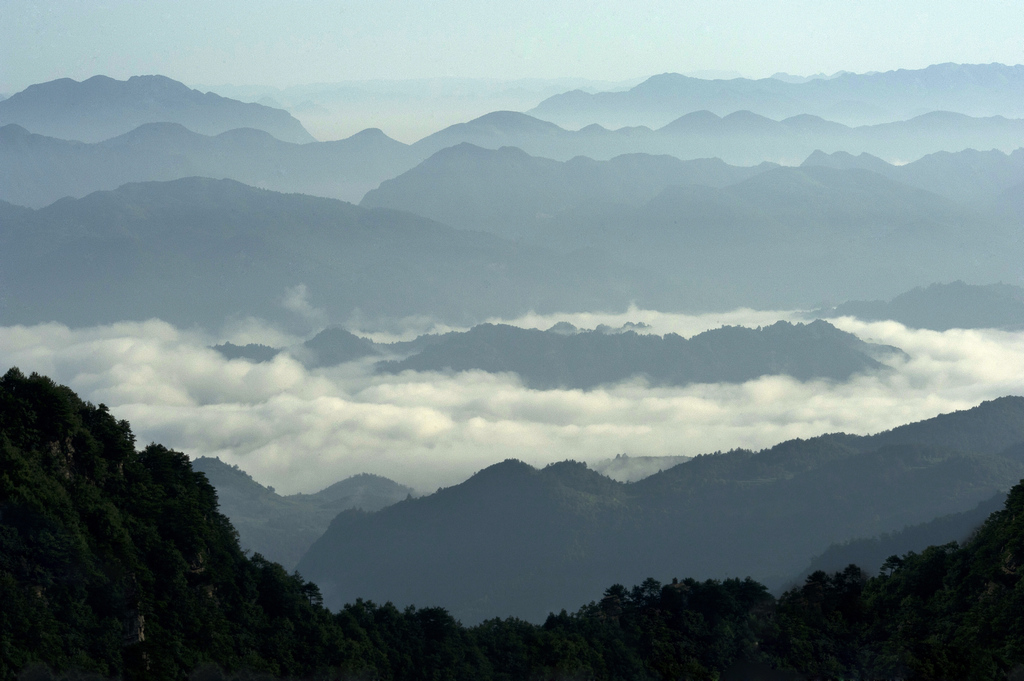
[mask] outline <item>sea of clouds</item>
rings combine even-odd
[[[311,492],[361,471],[383,475],[426,493],[461,481],[478,470],[509,457],[538,466],[565,459],[595,462],[623,453],[633,456],[693,455],[740,447],[760,449],[787,439],[838,431],[868,434],[1010,394],[1024,394],[1024,333],[992,330],[912,331],[895,322],[867,323],[845,317],[831,322],[861,338],[902,348],[910,357],[893,364],[891,371],[839,383],[823,381],[800,382],[784,376],[768,376],[741,384],[704,384],[681,387],[650,387],[640,379],[591,390],[527,390],[514,375],[478,373],[376,375],[370,362],[355,362],[331,368],[309,370],[286,353],[264,364],[226,359],[208,346],[225,341],[287,346],[303,341],[253,319],[216,334],[177,328],[158,320],[73,329],[59,324],[0,327],[0,372],[12,366],[50,376],[91,402],[107,404],[116,416],[130,421],[140,446],[155,441],[195,456],[218,456],[282,493]],[[800,313],[744,310],[704,315],[685,315],[633,309],[623,314],[530,315],[507,323],[544,329],[563,319],[582,328],[643,322],[653,334],[674,332],[687,337],[723,325],[763,326],[781,319],[800,320]],[[381,341],[405,338],[425,330],[445,331],[427,320],[411,320],[407,329],[352,329]]]

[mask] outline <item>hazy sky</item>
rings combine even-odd
[[[670,71],[733,70],[754,78],[782,71],[798,74],[918,68],[934,63],[1024,63],[1024,4],[1016,0],[840,0],[520,0],[500,3],[484,0],[296,0],[292,1],[106,0],[0,0],[0,92],[13,93],[30,84],[68,76],[79,80],[100,73],[118,78],[157,72],[185,82],[284,85],[376,78],[398,79],[447,76],[511,79],[573,76],[605,80],[622,80]]]

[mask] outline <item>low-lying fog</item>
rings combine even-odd
[[[208,346],[225,341],[283,346],[303,341],[254,321],[218,334],[179,329],[159,320],[75,329],[56,324],[0,328],[0,371],[12,366],[48,375],[131,422],[140,446],[153,440],[195,456],[219,456],[283,493],[316,491],[335,481],[360,472],[378,473],[426,492],[459,482],[485,466],[512,456],[537,466],[568,458],[592,462],[616,456],[692,455],[737,447],[760,448],[788,439],[836,431],[871,433],[1008,394],[1024,394],[1024,333],[987,330],[920,331],[891,322],[867,323],[844,317],[832,323],[867,340],[898,346],[911,356],[887,374],[859,377],[847,383],[799,382],[786,377],[767,377],[741,384],[707,384],[676,388],[651,388],[639,380],[590,391],[525,389],[515,376],[482,373],[375,375],[367,362],[311,371],[285,354],[264,365],[225,359]],[[696,316],[633,310],[621,315],[581,314],[525,317],[508,323],[544,329],[563,319],[583,328],[638,322],[649,324],[651,333],[675,332],[687,337],[724,324],[754,326],[801,318],[799,312],[738,311]],[[425,320],[411,320],[408,329],[354,330],[380,341],[410,337],[431,327]]]

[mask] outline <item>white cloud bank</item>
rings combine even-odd
[[[911,358],[884,375],[858,377],[846,383],[799,382],[786,377],[767,377],[742,384],[697,385],[681,388],[650,388],[639,380],[593,391],[525,389],[514,376],[471,372],[452,376],[433,374],[374,375],[367,364],[358,363],[310,371],[285,354],[264,365],[225,359],[207,347],[224,339],[154,321],[75,329],[56,324],[0,328],[0,372],[11,366],[51,376],[93,403],[106,403],[117,417],[129,419],[141,445],[154,440],[193,456],[219,456],[282,492],[315,491],[352,474],[371,471],[426,491],[458,482],[487,465],[512,456],[536,465],[569,458],[593,462],[625,452],[633,456],[690,455],[738,447],[760,448],[791,438],[837,431],[867,434],[1009,394],[1024,394],[1024,334],[989,330],[936,332],[909,330],[893,322],[867,323],[845,318],[833,322],[863,338],[901,347]],[[674,331],[686,336],[725,324],[763,325],[798,314],[743,311],[699,317],[633,310],[625,315],[568,315],[522,318],[517,324],[545,328],[562,318],[583,327],[644,321],[657,333]],[[247,343],[260,337],[255,322],[239,332]],[[266,337],[280,341],[285,337],[266,329]]]

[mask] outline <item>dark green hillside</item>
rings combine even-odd
[[[374,514],[347,512],[337,516],[322,539],[317,540],[300,562],[300,570],[311,572],[324,591],[326,603],[339,605],[359,597],[402,604],[441,604],[463,621],[478,622],[489,617],[513,615],[541,619],[552,607],[552,593],[565,594],[568,603],[584,601],[610,580],[587,569],[593,547],[601,544],[601,535],[623,525],[622,513],[632,507],[624,486],[587,469],[585,464],[564,462],[539,470],[521,462],[510,460],[485,469],[466,482],[422,498],[404,501]]]
[[[236,531],[217,509],[217,496],[203,475],[193,472],[185,455],[153,444],[138,452],[128,422],[116,420],[105,407],[82,402],[70,390],[36,374],[28,378],[13,368],[0,379],[0,650],[0,679],[13,679],[15,672],[36,660],[58,669],[73,667],[111,677],[177,678],[206,660],[231,668],[245,667],[281,675],[306,675],[353,658],[360,643],[344,640],[326,611],[310,604],[319,598],[317,589],[259,556],[247,558],[238,547]]]
[[[943,679],[968,681],[1007,678],[1016,680],[1024,669],[1024,586],[1020,567],[1024,562],[1024,484],[1011,489],[1004,508],[992,514],[970,540],[960,547],[955,542],[887,559],[879,576],[869,580],[854,565],[832,576],[820,571],[809,576],[804,585],[781,596],[776,611],[779,637],[761,648],[763,653],[818,678]]]
[[[874,575],[889,556],[922,551],[930,546],[967,541],[989,516],[1004,506],[1006,494],[999,493],[970,510],[937,518],[929,522],[911,526],[899,531],[874,537],[857,539],[831,546],[822,554],[814,558],[802,575],[802,579],[817,571],[832,572],[840,571],[850,564],[858,565],[866,574]]]
[[[356,598],[333,614],[321,606],[319,588],[258,555],[248,557],[239,549],[234,529],[218,510],[216,494],[204,475],[193,471],[184,455],[153,444],[137,452],[129,425],[45,378],[11,369],[0,380],[0,680],[113,678],[236,681],[271,678],[490,681],[581,678],[602,681],[800,679],[984,680],[1016,677],[1024,668],[1024,580],[1024,484],[1012,488],[1004,506],[963,546],[953,543],[889,558],[874,579],[852,565],[837,573],[816,572],[777,600],[753,579],[646,579],[579,588],[580,567],[597,534],[629,535],[645,516],[666,522],[664,515],[639,508],[629,498],[634,486],[615,483],[571,461],[539,471],[514,461],[499,464],[456,487],[371,514],[343,513],[333,527],[375,521],[371,531],[385,531],[388,517],[425,519],[426,524],[395,537],[382,571],[402,589],[411,589],[450,567],[431,552],[429,529],[450,521],[461,535],[440,545],[457,559],[456,572],[467,594],[498,585],[513,593],[520,584],[495,582],[470,570],[476,559],[569,592],[586,591],[577,610],[540,615],[541,625],[517,619],[490,619],[468,628],[436,604],[402,609]],[[813,468],[814,441],[797,441],[757,455],[707,457],[695,487],[759,476],[754,488],[772,476],[797,480],[800,472],[850,460],[850,447],[820,442],[825,465]],[[526,536],[517,544],[487,543],[519,524],[558,540],[548,551],[536,552]],[[898,456],[919,468],[930,455],[919,450]],[[333,556],[336,561],[364,548],[355,543]],[[576,524],[581,517],[596,521],[590,533]],[[560,568],[572,566],[572,578],[559,581]],[[402,553],[407,544],[418,551],[411,562]],[[445,519],[465,501],[471,510]],[[609,565],[620,554],[598,553]],[[1007,452],[1019,459],[1024,443]]]
[[[401,604],[438,603],[468,623],[490,616],[513,615],[539,621],[547,611],[570,607],[604,583],[635,583],[651,575],[664,579],[680,573],[698,578],[748,576],[781,587],[831,544],[889,532],[971,508],[1024,478],[1024,459],[994,444],[1024,437],[1024,398],[1003,398],[968,411],[916,424],[901,443],[839,434],[786,442],[759,452],[741,450],[701,456],[631,484],[613,482],[576,463],[536,470],[514,461],[487,468],[464,483],[420,499],[401,502],[376,514],[347,513],[339,516],[299,563],[299,571],[323,587],[326,601],[336,607],[360,595]],[[978,435],[978,448],[952,449],[968,441],[972,434]],[[948,438],[951,429],[963,427],[962,439]]]

